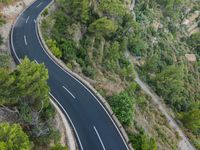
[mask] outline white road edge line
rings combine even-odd
[[[26,47],[28,45],[27,42],[26,36],[24,34],[24,40]]]
[[[83,150],[83,148],[82,144],[80,140],[80,138],[73,123],[70,117],[66,111],[56,98],[49,92],[49,94],[57,103],[64,112],[69,120],[73,128],[78,139],[79,145],[80,143],[81,150]]]
[[[95,126],[93,126],[94,129],[100,141],[103,148],[103,150],[106,150],[101,138]]]
[[[65,86],[61,86],[74,98],[75,99],[76,98]]]
[[[41,1],[36,7],[38,8],[42,3]]]
[[[43,50],[47,55],[54,63],[56,65],[67,74],[75,80],[85,88],[97,101],[104,110],[108,116],[111,120],[115,127],[122,139],[127,149],[128,150],[129,150],[129,148],[123,136],[122,135],[122,134],[119,130],[119,129],[116,124],[115,122],[110,115],[106,109],[103,105],[98,99],[85,85],[72,75],[64,69],[56,62],[55,61],[48,53],[43,46],[43,45],[40,40],[38,33],[37,26],[37,22],[35,25],[36,35]]]
[[[14,54],[21,65],[21,61],[16,53],[13,42],[13,33],[14,25],[11,30],[11,46],[12,48],[10,49],[13,49]]]
[[[27,24],[30,17],[29,15],[26,20],[26,24]]]

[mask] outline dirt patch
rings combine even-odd
[[[168,125],[168,122],[166,118],[160,112],[156,104],[152,104],[152,101],[151,103],[149,98],[148,100],[145,104],[140,104],[136,107],[136,111],[135,120],[137,126],[142,127],[145,131],[147,133],[157,141],[157,145],[159,150],[165,150],[174,149],[178,149],[178,145],[179,139],[174,129]]]
[[[4,17],[8,23],[10,20],[16,19],[14,18],[22,11],[24,7],[24,3],[21,1],[17,2],[15,4],[7,6],[4,7],[1,12]]]
[[[120,93],[122,90],[123,92],[123,86],[124,86],[121,82],[115,83],[117,82],[113,82],[107,81],[109,82],[100,82],[96,83],[95,88],[98,89],[103,89],[101,90],[106,91],[106,96],[111,96],[115,94]]]
[[[195,54],[185,54],[185,56],[187,59],[187,60],[191,62],[195,62],[196,61],[196,57]]]

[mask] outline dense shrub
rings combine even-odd
[[[137,134],[135,134],[129,135],[130,141],[132,145],[135,150],[157,150],[157,147],[156,142],[153,138],[149,137],[148,136],[148,135],[143,132],[145,131],[141,131]]]
[[[134,101],[135,101],[132,97],[131,98],[127,92],[122,92],[118,94],[111,97],[109,101],[110,106],[111,106],[113,111],[116,115],[119,120],[122,124],[127,126],[130,125],[133,120],[134,110]]]
[[[24,132],[19,124],[14,124],[10,125],[7,123],[1,123],[0,126],[0,149],[3,150],[31,150],[31,142],[29,140],[28,136]]]

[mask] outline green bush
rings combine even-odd
[[[183,67],[181,66],[177,66],[171,65],[173,66],[167,66],[164,71],[163,71],[155,76],[153,80],[153,84],[155,85],[156,91],[156,92],[164,98],[164,100],[174,108],[179,111],[184,109],[185,108],[184,104],[185,98],[183,94],[181,93],[184,93],[184,76]]]
[[[145,41],[138,37],[133,37],[129,39],[129,43],[128,47],[130,51],[134,53],[135,55],[140,56],[141,56],[142,52],[142,50],[146,50],[148,47],[148,45]]]
[[[87,23],[87,22],[89,19],[89,12],[90,8],[89,7],[90,3],[89,5],[90,1],[88,0],[73,0],[71,4],[71,7],[73,11],[72,10],[73,16],[74,17],[76,17],[74,18],[82,22],[83,23]]]
[[[84,74],[85,75],[89,77],[94,78],[95,74],[96,71],[92,68],[94,67],[88,66],[86,67],[84,67],[82,71]]]
[[[109,1],[105,0],[101,0],[99,6],[98,5],[100,12],[101,10],[104,14],[105,15],[108,17],[112,16],[113,17],[119,17],[117,18],[124,16],[126,12],[126,10],[125,6],[123,2],[119,0],[115,0]]]
[[[43,16],[47,16],[49,12],[48,13],[48,8],[47,10],[46,8],[42,14]]]
[[[0,149],[3,150],[31,150],[31,144],[28,137],[24,131],[22,129],[20,125],[16,124],[9,125],[8,123],[1,123],[0,126]]]
[[[191,130],[193,132],[198,134],[198,133],[200,130],[200,110],[198,107],[197,109],[193,109],[187,112],[182,113],[180,118],[181,120],[184,124],[184,126]]]
[[[53,54],[54,55],[59,58],[63,57],[62,56],[62,51],[57,47],[56,42],[55,40],[49,39],[47,40],[46,41],[46,42],[49,48]]]
[[[69,62],[69,61],[77,59],[76,58],[76,50],[74,42],[70,40],[62,40],[60,46],[59,46],[62,51],[62,58],[65,62]]]
[[[129,135],[130,141],[132,145],[135,150],[157,150],[157,145],[155,140],[144,133],[144,131],[141,131],[137,134],[133,134]]]
[[[61,144],[57,144],[53,146],[50,150],[68,150],[66,146],[62,146]]]
[[[113,111],[119,120],[123,125],[129,126],[133,120],[134,112],[134,103],[135,99],[129,96],[130,95],[126,92],[124,91],[120,93],[111,97],[109,100],[109,103]]]
[[[10,63],[10,58],[9,54],[5,53],[1,53],[0,56],[0,68],[8,68]]]
[[[3,38],[0,34],[0,45],[4,44],[3,43]]]
[[[118,26],[115,21],[112,20],[105,17],[101,17],[103,18],[100,18],[96,20],[91,24],[90,23],[88,31],[92,33],[103,35],[109,35],[111,33],[115,32],[117,30]]]
[[[7,4],[9,4],[14,1],[12,0],[0,0],[0,3]]]
[[[192,34],[188,40],[188,44],[193,48],[196,50],[197,50],[197,51],[200,56],[200,32],[199,32]]]

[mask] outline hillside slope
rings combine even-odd
[[[176,119],[181,120],[180,124],[197,148],[199,149],[199,99],[200,88],[199,73],[199,51],[198,22],[199,16],[198,11],[200,7],[198,1],[176,0],[164,1],[155,0],[151,1],[147,0],[141,0],[136,2],[125,0],[103,0],[99,1],[93,0],[73,0],[66,1],[60,0],[56,0],[55,4],[51,9],[47,10],[42,14],[44,18],[42,24],[43,35],[47,44],[55,56],[63,60],[69,68],[83,76],[87,80],[108,100],[115,113],[126,129],[130,136],[131,141],[135,149],[142,149],[146,146],[147,149],[178,149],[179,138],[174,130],[169,126],[167,121],[164,116],[160,114],[156,105],[152,104],[151,99],[138,86],[135,82],[135,69],[144,80],[150,84],[158,95],[162,96],[167,105],[174,110]],[[131,63],[127,57],[127,50],[136,59]],[[189,114],[190,120],[185,121]],[[191,30],[191,24],[194,24]]]

